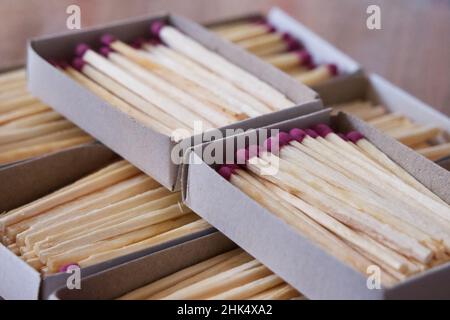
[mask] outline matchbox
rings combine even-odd
[[[243,137],[248,140],[265,128],[195,147],[186,154],[189,164],[184,165],[182,174],[183,198],[187,205],[241,247],[267,266],[288,283],[311,299],[444,299],[450,297],[450,293],[447,281],[450,274],[450,266],[448,262],[411,276],[389,287],[383,286],[377,289],[368,285],[370,273],[364,274],[344,263],[325,251],[316,243],[307,238],[298,231],[255,201],[216,172],[217,165],[209,164],[202,160],[205,150],[221,150],[226,146],[235,146],[234,150],[242,147]],[[373,144],[445,202],[450,204],[450,191],[448,187],[450,176],[448,171],[373,128],[357,118],[343,113],[336,116],[330,116],[330,108],[266,127],[288,131],[293,128],[307,128],[320,123],[327,123],[340,130],[358,130]]]
[[[106,33],[114,35],[124,41],[130,41],[142,36],[148,35],[150,23],[155,20],[164,18],[172,25],[207,48],[219,54],[226,59],[272,86],[294,102],[296,106],[237,122],[205,135],[211,137],[225,134],[225,129],[246,129],[259,127],[275,122],[309,113],[322,107],[318,101],[317,94],[308,88],[296,82],[278,70],[260,61],[254,57],[218,38],[198,25],[180,16],[169,14],[133,19],[101,27],[31,40],[28,47],[28,60],[29,88],[32,93],[90,134],[166,187],[172,190],[179,190],[179,165],[174,163],[171,154],[175,144],[169,136],[159,133],[126,114],[114,108],[107,102],[81,86],[49,63],[48,59],[67,60],[72,58],[74,49],[81,41],[95,47],[102,35]],[[191,139],[195,143],[201,142],[198,136],[184,139],[180,145],[184,148],[190,146]]]
[[[117,155],[100,143],[72,148],[54,154],[22,162],[0,169],[0,179],[4,182],[1,186],[1,211],[6,212],[44,196],[93,172],[118,159]],[[70,274],[59,272],[43,276],[26,262],[4,245],[0,245],[0,259],[2,263],[0,267],[0,296],[6,299],[45,299],[58,287],[65,284]],[[213,232],[214,228],[208,228],[197,232],[193,232],[187,235],[164,241],[145,249],[124,255],[80,269],[82,277],[98,272],[128,261],[195,238]]]

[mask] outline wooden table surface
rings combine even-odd
[[[163,10],[168,10],[182,14],[201,22],[228,17],[254,11],[266,11],[273,6],[278,6],[362,64],[369,72],[375,72],[450,116],[450,0],[444,0],[296,0],[176,0],[49,0],[31,1],[1,0],[0,7],[2,26],[0,30],[0,70],[24,63],[26,39],[38,35],[66,31],[67,5],[74,4],[80,5],[82,28],[132,16],[148,14]],[[366,26],[366,7],[372,4],[381,6],[382,30],[368,30]]]

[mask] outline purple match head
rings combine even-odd
[[[280,146],[281,147],[286,145],[293,140],[289,133],[283,131],[279,133],[277,137],[278,137],[278,139]]]
[[[255,157],[255,156],[259,156],[260,151],[260,147],[259,146],[255,144],[256,145],[250,145],[248,148],[248,155],[249,159]]]
[[[278,154],[281,146],[280,141],[278,136],[274,136],[269,138],[264,141],[264,149],[271,153]]]
[[[99,49],[99,53],[105,57],[108,57],[111,52],[113,52],[113,51],[110,47],[104,46]]]
[[[336,76],[338,73],[338,69],[336,65],[334,64],[328,64],[327,67],[329,71],[332,76]]]
[[[353,143],[357,143],[359,140],[364,139],[364,135],[362,134],[358,131],[352,131],[348,133],[347,132],[346,138],[347,136],[348,140],[352,141]]]
[[[229,180],[232,174],[233,174],[233,170],[228,166],[224,165],[223,166],[222,165],[218,171],[218,172],[221,176],[227,180]]]
[[[290,51],[294,51],[299,50],[303,48],[303,46],[297,39],[293,38],[290,34],[286,33],[283,33],[283,39],[287,45],[287,50]]]
[[[59,62],[59,66],[61,69],[65,69],[69,67],[69,63],[66,61],[63,60]]]
[[[83,56],[90,48],[90,46],[85,43],[81,43],[77,45],[75,49],[75,55],[79,57],[83,57]]]
[[[112,45],[110,44],[117,40],[116,37],[110,34],[105,34],[101,36],[100,41],[103,45],[108,46]]]
[[[161,30],[166,24],[166,22],[161,20],[157,20],[157,21],[152,22],[150,26],[150,30],[152,35],[159,36],[159,34]]]
[[[328,125],[324,124],[318,124],[313,127],[313,128],[321,137],[325,137],[329,134],[333,132],[333,131]]]
[[[231,164],[227,164],[225,165],[231,169],[233,173],[237,170],[241,168],[240,167],[238,164],[233,163]]]
[[[308,128],[309,129],[305,129],[306,134],[311,137],[314,138],[320,137],[319,136],[319,135],[315,130]]]
[[[72,60],[72,64],[73,68],[81,72],[86,62],[81,58],[79,57],[77,57]]]
[[[296,52],[302,65],[310,65],[312,62],[312,58],[311,54],[307,51],[303,49]]]
[[[267,22],[264,22],[263,24],[266,28],[269,33],[275,32],[276,30],[276,28],[274,26]]]
[[[249,159],[249,152],[248,150],[244,148],[245,149],[240,149],[236,151],[236,160],[237,164],[243,164],[245,165],[247,160]]]
[[[66,271],[70,268],[68,267],[74,266],[78,267],[80,266],[76,263],[70,263],[63,265],[59,268],[59,272],[68,272]]]
[[[342,133],[337,133],[338,136],[345,141],[349,141],[349,139]]]
[[[138,49],[142,48],[142,46],[148,41],[144,38],[140,37],[141,38],[138,38],[132,41],[131,46],[136,49]]]
[[[296,141],[301,143],[306,136],[306,134],[304,130],[298,128],[294,128],[289,131],[289,133],[292,139]]]
[[[312,70],[316,68],[317,68],[317,64],[316,64],[312,61],[307,65],[306,64],[306,68],[309,70]]]

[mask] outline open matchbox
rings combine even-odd
[[[230,145],[241,148],[243,139],[254,136],[263,128],[207,144],[192,147],[186,154],[187,164],[183,165],[182,182],[183,200],[189,207],[237,244],[310,299],[429,299],[450,298],[450,287],[447,282],[450,277],[450,264],[446,263],[409,278],[391,287],[371,290],[367,288],[367,277],[331,256],[280,219],[246,195],[216,172],[214,164],[209,165],[202,160],[203,151],[207,146],[209,150],[220,150]],[[268,129],[288,130],[294,128],[307,128],[318,123],[327,123],[342,131],[358,130],[370,141],[432,191],[446,202],[450,204],[450,190],[448,186],[450,179],[450,172],[375,129],[357,118],[343,113],[330,117],[331,108],[269,126]]]
[[[14,164],[0,169],[0,211],[4,212],[18,207],[52,192],[77,180],[82,177],[103,167],[119,157],[100,143],[96,143],[72,148],[52,154]],[[6,299],[46,299],[56,288],[65,285],[70,274],[60,273],[44,277],[19,257],[0,243],[0,296]],[[214,227],[209,229],[157,245],[147,249],[81,269],[82,278],[94,274],[136,258],[149,255],[162,249],[214,232]]]
[[[131,291],[158,280],[171,274],[210,258],[235,248],[235,244],[219,232],[214,232],[159,251],[154,253],[125,263],[96,274],[81,279],[81,290],[71,290],[66,287],[62,287],[56,290],[50,297],[50,299],[63,300],[91,300],[95,299],[108,300],[118,298]]]
[[[299,83],[277,69],[263,62],[239,48],[219,38],[199,25],[177,15],[165,14],[148,17],[133,19],[104,26],[55,36],[49,36],[33,40],[28,44],[28,66],[29,88],[32,93],[60,113],[167,188],[174,191],[179,190],[179,165],[172,163],[171,152],[175,144],[171,138],[145,126],[116,109],[87,89],[81,86],[47,61],[51,59],[72,59],[75,46],[83,42],[96,47],[102,34],[109,33],[126,42],[149,34],[149,27],[152,21],[164,18],[181,31],[209,49],[216,52],[228,60],[274,87],[293,101],[297,105],[280,111],[241,121],[218,129],[223,134],[226,129],[243,129],[258,128],[269,124],[316,111],[322,107],[315,92]],[[194,136],[180,142],[183,148],[191,147],[191,141],[197,141]]]
[[[324,83],[312,87],[313,90],[319,90],[325,86],[330,86],[339,89],[346,79],[362,74],[362,68],[358,63],[342,52],[330,43],[312,31],[304,25],[290,16],[280,8],[274,7],[269,10],[266,16],[259,13],[254,13],[218,21],[212,21],[205,24],[209,27],[223,23],[245,21],[258,18],[265,18],[270,25],[280,32],[286,32],[302,43],[307,51],[310,52],[317,64],[330,63],[335,64],[339,71],[339,75],[330,79]]]

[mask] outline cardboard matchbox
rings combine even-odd
[[[99,27],[31,40],[28,47],[28,66],[29,88],[32,93],[90,134],[166,187],[172,190],[179,190],[179,165],[172,163],[171,152],[175,144],[169,137],[143,125],[112,106],[50,64],[47,60],[51,58],[71,61],[76,44],[83,42],[89,44],[94,48],[98,47],[100,36],[109,33],[126,42],[141,37],[148,37],[150,23],[157,19],[165,19],[179,30],[211,50],[216,52],[231,62],[261,79],[279,90],[294,102],[296,106],[272,113],[238,122],[219,129],[222,133],[228,128],[238,128],[243,129],[256,128],[318,110],[321,106],[317,103],[309,104],[307,102],[317,102],[318,98],[315,92],[292,79],[277,69],[263,62],[239,48],[226,42],[197,24],[177,15],[166,14],[133,19]],[[190,146],[191,137],[181,142],[183,146]]]
[[[321,84],[312,87],[313,91],[320,89],[324,86],[332,86],[339,89],[342,82],[346,80],[362,73],[362,67],[355,61],[323,38],[289,15],[281,9],[273,6],[265,16],[259,13],[255,13],[213,22],[208,22],[204,25],[210,26],[219,25],[223,23],[245,21],[249,19],[261,18],[265,18],[270,25],[274,27],[277,31],[289,33],[293,37],[302,43],[307,51],[311,53],[313,59],[316,64],[334,63],[338,67],[339,75]]]
[[[8,211],[35,200],[75,181],[82,177],[99,169],[110,163],[115,159],[118,159],[117,155],[103,145],[97,143],[72,148],[49,155],[22,162],[0,169],[0,212]],[[57,288],[66,284],[67,278],[72,274],[62,273],[42,277],[40,273],[30,266],[6,247],[0,243],[0,296],[6,299],[45,299]],[[213,227],[209,229],[163,243],[147,249],[81,269],[81,276],[85,277],[123,263],[184,242],[215,231]]]
[[[380,76],[375,74],[368,75],[362,74],[342,82],[341,87],[336,87],[326,84],[317,90],[325,106],[329,106],[356,100],[368,100],[376,104],[381,104],[391,113],[397,112],[403,114],[416,123],[424,125],[435,125],[443,129],[445,133],[434,143],[443,143],[450,142],[450,118],[401,89]]]
[[[186,153],[187,163],[183,166],[182,181],[183,199],[187,205],[237,244],[310,299],[391,299],[422,298],[427,299],[450,298],[450,288],[448,281],[450,277],[450,263],[441,265],[409,278],[392,287],[370,290],[366,286],[367,277],[343,263],[321,249],[287,224],[238,189],[218,174],[213,166],[202,161],[202,153],[205,148],[220,150],[227,143],[242,145],[242,137],[249,137],[259,130],[194,147]],[[321,111],[272,125],[267,128],[286,130],[297,127],[306,128],[319,123],[328,123],[340,130],[357,130],[386,154],[446,202],[450,204],[450,172],[425,158],[393,139],[387,136],[355,117],[341,113],[337,116],[330,117],[330,108]]]
[[[71,290],[66,287],[62,287],[57,290],[51,295],[50,299],[65,300],[90,300],[95,299],[108,300],[118,298],[131,291],[158,280],[166,276],[223,253],[235,248],[235,244],[218,231],[210,234],[167,248],[146,256],[128,262],[109,269],[91,276],[86,277],[81,280],[81,289],[77,290]]]

